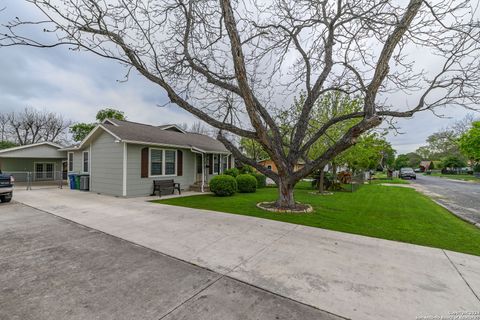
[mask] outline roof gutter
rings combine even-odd
[[[198,153],[209,153],[226,154],[230,154],[230,152],[226,151],[221,151],[203,150],[199,148],[189,145],[177,145],[173,144],[157,143],[143,141],[127,140],[119,140],[122,142],[133,144],[146,145],[159,146],[177,148],[189,149],[193,152]]]

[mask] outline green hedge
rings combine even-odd
[[[257,180],[253,175],[249,174],[239,174],[236,179],[237,181],[238,191],[242,193],[252,193],[256,192],[257,184]]]
[[[236,168],[230,168],[232,169],[225,170],[224,173],[225,175],[229,175],[233,177],[237,177],[239,174],[239,170]]]
[[[257,188],[262,188],[266,187],[266,178],[268,178],[264,175],[259,173],[253,173],[252,175],[256,178],[257,182]]]
[[[237,190],[237,182],[235,178],[229,175],[224,174],[222,175],[215,176],[210,180],[209,185],[210,189],[215,195],[220,196],[230,196],[234,194]]]

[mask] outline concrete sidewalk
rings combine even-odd
[[[209,269],[292,299],[344,317],[355,319],[413,319],[420,316],[448,316],[451,312],[480,310],[480,257],[450,252],[442,250],[267,220],[250,217],[148,203],[137,199],[123,199],[66,190],[17,191],[15,200],[76,222]]]
[[[271,293],[197,266],[187,263],[109,235],[18,203],[8,204],[1,203],[0,208],[0,294],[0,319],[43,320],[59,319],[78,320],[96,319],[107,320],[158,319],[181,320],[256,320],[260,319],[271,320],[342,320],[340,318],[314,308]]]

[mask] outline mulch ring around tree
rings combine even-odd
[[[277,207],[275,202],[261,202],[256,204],[257,207],[263,210],[280,213],[310,213],[314,210],[312,206],[308,204],[296,203],[296,207],[294,209],[290,208],[281,208]]]

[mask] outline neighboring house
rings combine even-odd
[[[429,160],[425,160],[420,162],[419,167],[422,172],[424,172],[434,167],[433,164],[433,162]]]
[[[39,143],[21,146],[0,150],[0,171],[13,175],[17,181],[21,182],[27,180],[27,173],[33,173],[32,177],[32,181],[45,181],[58,179],[63,176],[63,172],[66,171],[66,153],[61,151],[62,146],[51,142],[43,142]]]
[[[211,177],[218,174],[231,167],[234,160],[229,152],[220,141],[204,135],[186,132],[174,125],[155,126],[132,122],[112,119],[107,119],[99,125],[77,146],[67,147],[60,150],[66,152],[68,173],[86,174],[90,176],[90,191],[98,193],[124,197],[145,196],[152,194],[153,180],[171,179],[181,184],[182,189],[196,188],[200,190],[205,190]]]
[[[266,159],[258,161],[259,164],[276,173],[278,172],[275,163],[270,159]],[[297,171],[304,167],[304,163],[299,161],[294,167],[294,171]]]

